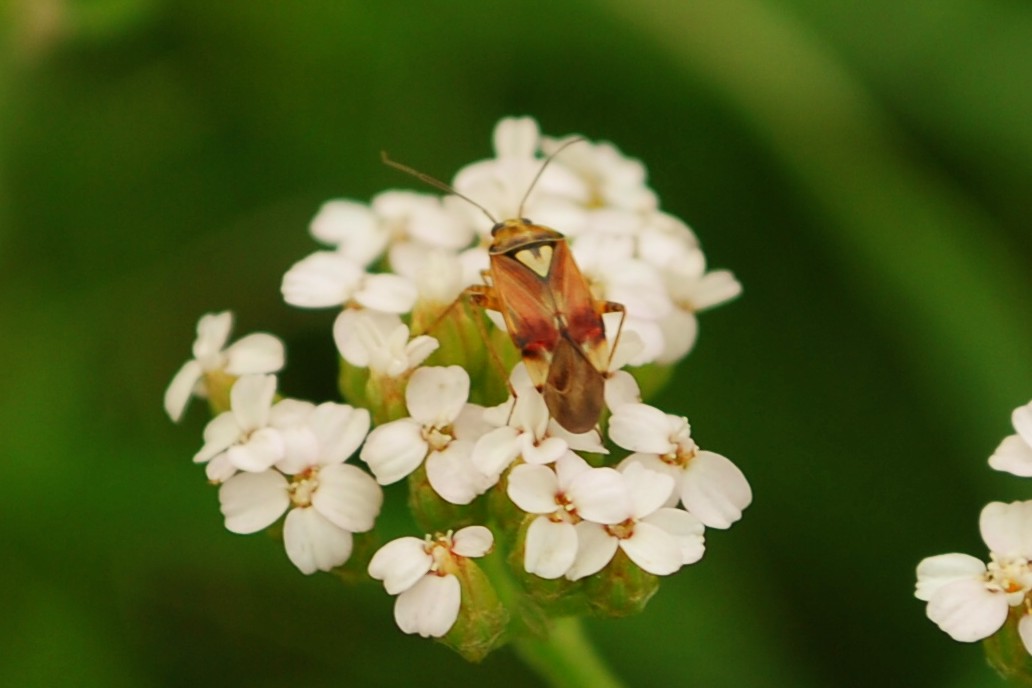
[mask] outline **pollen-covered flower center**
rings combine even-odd
[[[548,515],[549,520],[556,523],[566,522],[575,524],[581,520],[577,512],[576,506],[564,492],[557,492],[555,495],[555,501],[557,508],[554,512]]]
[[[430,573],[440,576],[444,576],[454,573],[457,567],[456,556],[452,551],[454,544],[453,533],[450,529],[447,533],[433,536],[427,536],[424,546],[424,550],[432,559]]]
[[[441,427],[432,426],[423,429],[422,434],[423,439],[428,443],[432,451],[442,451],[447,448],[454,438],[451,427],[447,426]]]
[[[1021,593],[1027,593],[1032,587],[1032,570],[1027,559],[1020,557],[1006,557],[992,554],[985,576],[987,585],[990,589],[994,589],[1006,594]]]
[[[690,441],[686,444],[678,443],[675,449],[665,454],[660,455],[660,458],[664,463],[681,468],[685,467],[697,456],[699,449],[695,442]]]
[[[319,486],[319,481],[318,468],[312,467],[294,476],[288,488],[288,493],[293,504],[298,507],[307,507],[311,505],[312,498]]]
[[[618,524],[610,525],[605,525],[605,530],[614,537],[621,539],[627,539],[633,535],[636,522],[632,519],[628,519]]]

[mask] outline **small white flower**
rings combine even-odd
[[[413,372],[405,391],[406,405],[411,417],[392,421],[375,428],[369,436],[359,456],[367,463],[380,484],[387,485],[406,477],[426,461],[427,478],[432,488],[444,499],[454,504],[467,504],[495,483],[475,468],[471,460],[474,438],[461,438],[456,422],[467,405],[470,381],[467,371],[458,366],[420,368]]]
[[[520,208],[520,204],[541,168],[543,160],[537,155],[540,135],[537,124],[531,117],[502,119],[495,128],[493,137],[496,157],[467,165],[456,174],[452,186],[458,191],[484,207],[498,220],[515,217]],[[581,214],[590,197],[585,181],[556,160],[542,174],[523,208],[524,216],[555,221],[570,214]]]
[[[344,463],[363,441],[370,424],[369,412],[346,405],[327,402],[296,416],[302,422],[292,428],[297,434],[310,434],[311,442],[296,442],[294,455],[285,457],[273,468],[258,473],[237,473],[220,487],[219,498],[227,529],[234,533],[249,534],[266,528],[287,512],[283,532],[284,546],[289,559],[304,574],[330,570],[346,562],[352,551],[352,533],[370,531],[381,508],[383,497],[381,489],[371,477],[356,467]]]
[[[185,363],[175,375],[165,393],[164,402],[165,410],[174,422],[180,419],[191,396],[208,397],[207,376],[223,374],[236,377],[249,374],[276,373],[284,366],[284,347],[281,340],[270,334],[256,333],[244,337],[228,347],[226,345],[232,325],[233,316],[230,311],[214,314],[205,314],[197,324],[197,337],[192,346],[193,358]]]
[[[983,540],[991,552],[989,565],[971,556],[954,553],[925,558],[917,567],[916,597],[927,602],[926,612],[929,618],[954,639],[963,642],[974,642],[994,634],[1006,621],[1009,607],[1025,605],[1026,609],[1018,626],[1019,634],[1027,651],[1032,655],[1032,618],[1027,611],[1032,578],[1029,562],[1032,557],[1032,501],[1010,503],[992,502],[983,509],[980,518],[980,529]]]
[[[415,285],[405,278],[394,274],[374,274],[366,272],[362,265],[343,253],[330,251],[317,251],[292,266],[284,276],[281,289],[285,302],[303,308],[320,308],[356,304],[361,307],[389,313],[404,313],[410,311],[418,295]]]
[[[367,266],[379,258],[386,248],[391,237],[389,230],[372,209],[364,203],[343,199],[335,199],[323,204],[309,226],[310,233],[316,240],[335,247],[337,251],[362,267]]]
[[[469,245],[476,235],[475,226],[467,221],[465,212],[456,212],[456,208],[438,196],[407,191],[392,190],[379,194],[372,200],[372,206],[390,233],[393,246],[409,241],[454,252]]]
[[[402,631],[409,634],[416,633],[424,637],[443,637],[451,628],[457,619],[461,606],[461,584],[455,573],[462,559],[481,557],[488,553],[493,545],[493,537],[490,530],[482,526],[469,526],[456,532],[434,537],[429,535],[423,540],[413,537],[404,537],[389,542],[376,552],[370,562],[368,569],[370,577],[383,581],[387,594],[398,595],[395,605],[395,620]]]
[[[639,212],[655,210],[659,204],[656,195],[646,184],[646,169],[639,160],[625,157],[613,143],[581,141],[565,149],[562,154],[562,162],[580,176],[591,190],[590,207],[612,207]],[[569,137],[555,139],[544,136],[541,149],[547,154],[553,154]]]
[[[631,511],[630,499],[623,476],[613,468],[593,468],[580,457],[571,453],[558,458],[554,468],[544,465],[520,464],[513,469],[508,478],[507,495],[522,510],[539,516],[530,525],[526,535],[524,563],[525,570],[546,579],[563,577],[573,564],[578,550],[576,523],[585,520],[600,524],[615,524],[625,519]]]
[[[413,242],[395,244],[390,251],[390,263],[395,272],[411,281],[416,286],[418,294],[418,302],[440,305],[449,305],[457,299],[465,287],[479,282],[479,272],[467,272],[458,253]]]
[[[617,445],[635,452],[624,460],[624,464],[640,463],[649,469],[670,475],[676,482],[672,504],[679,498],[684,507],[707,527],[725,529],[741,518],[742,512],[752,501],[752,491],[744,475],[732,462],[722,455],[699,449],[690,435],[690,427],[686,418],[670,415],[646,404],[634,403],[618,407],[610,418],[609,435]]]
[[[272,375],[248,375],[238,378],[230,391],[231,409],[220,414],[207,424],[204,431],[204,445],[194,457],[194,463],[208,463],[207,471],[209,479],[217,482],[225,480],[238,470],[253,472],[264,471],[283,458],[285,450],[284,440],[279,431],[269,426],[270,411],[276,389],[276,377]]]
[[[432,336],[422,335],[409,339],[409,327],[396,315],[374,311],[358,311],[349,309],[342,312],[335,321],[333,331],[334,339],[341,356],[350,364],[357,367],[367,367],[375,374],[388,377],[400,377],[416,367],[438,348],[439,344]]]
[[[1032,477],[1032,402],[1014,410],[1012,414],[1012,424],[1017,434],[1006,436],[994,453],[989,459],[989,463],[992,468],[1022,477]]]
[[[629,508],[624,519],[619,524],[603,525],[584,520],[576,525],[578,548],[575,560],[565,575],[569,580],[575,580],[597,573],[609,563],[619,547],[639,568],[655,575],[668,575],[701,558],[704,551],[703,524],[687,511],[663,507],[674,486],[674,481],[670,476],[652,471],[639,464],[631,464],[622,468],[621,472],[629,499]]]
[[[579,434],[570,433],[551,419],[543,397],[534,387],[524,366],[521,362],[514,367],[510,382],[517,395],[498,407],[485,410],[484,419],[498,427],[481,436],[473,449],[472,462],[482,473],[497,479],[518,456],[530,464],[548,464],[575,450],[608,454],[595,431]]]

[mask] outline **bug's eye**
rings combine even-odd
[[[504,223],[500,222],[497,222],[492,228],[490,232],[493,238],[497,233],[499,229],[503,227]]]
[[[529,219],[524,217],[519,220],[524,224],[528,225],[532,225],[534,223]]]

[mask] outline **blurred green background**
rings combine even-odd
[[[0,6],[0,481],[0,580],[6,601],[0,641],[0,686],[259,686],[540,685],[506,650],[473,667],[439,645],[398,633],[382,588],[341,586],[329,576],[300,577],[273,540],[228,534],[201,471],[190,463],[206,418],[197,406],[177,428],[161,412],[162,391],[188,353],[199,314],[231,307],[239,333],[268,329],[288,339],[287,394],[332,398],[330,313],[289,309],[278,296],[282,272],[316,247],[305,228],[321,202],[335,196],[367,199],[382,189],[414,185],[379,163],[380,150],[443,178],[490,152],[489,133],[503,115],[533,114],[548,134],[608,139],[645,162],[665,208],[696,228],[713,266],[733,269],[746,288],[743,299],[703,316],[700,342],[658,404],[689,417],[700,444],[732,457],[754,485],[755,503],[731,532],[709,532],[707,557],[666,582],[643,616],[588,624],[606,656],[631,686],[997,686],[978,646],[957,645],[932,625],[912,593],[914,565],[924,556],[952,551],[983,555],[976,518],[985,501],[1032,497],[1032,484],[988,470],[985,460],[1010,428],[1009,413],[1032,397],[1032,6],[1022,0],[930,0],[830,3],[823,0],[671,0],[472,3],[108,0],[5,0]]]

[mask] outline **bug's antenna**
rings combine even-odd
[[[517,217],[522,217],[524,206],[532,191],[548,166],[560,153],[572,144],[585,141],[584,137],[578,136],[566,141],[559,146],[543,163],[531,182],[520,203]]]
[[[454,188],[439,180],[425,173],[419,171],[411,167],[390,159],[386,151],[381,150],[381,158],[383,163],[389,166],[411,175],[423,182],[438,189],[456,196],[464,200],[480,210],[486,215],[493,225],[499,223],[488,210],[468,197],[458,192]]]

